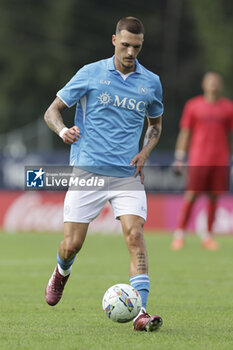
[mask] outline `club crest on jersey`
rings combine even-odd
[[[136,100],[136,99],[125,97],[121,98],[117,95],[114,96],[114,98],[106,91],[102,93],[98,96],[98,98],[99,102],[104,106],[106,106],[110,104],[116,107],[131,110],[137,110],[138,112],[142,112],[144,113],[146,109],[146,102],[141,100],[139,101]]]
[[[147,88],[142,86],[141,85],[138,89],[139,93],[143,95],[146,95],[147,93]]]

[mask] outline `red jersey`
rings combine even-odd
[[[223,97],[218,99],[215,103],[211,103],[206,100],[202,94],[189,100],[186,104],[183,111],[180,123],[180,128],[191,130],[191,137],[189,147],[189,165],[228,165],[229,163],[230,150],[229,145],[229,135],[232,130],[233,132],[233,102],[230,100]]]

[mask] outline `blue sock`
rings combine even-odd
[[[142,301],[142,307],[146,309],[147,302],[150,286],[149,276],[146,274],[139,274],[141,275],[137,275],[130,277],[130,283],[139,293],[141,297]]]
[[[57,261],[61,268],[61,269],[66,270],[68,270],[72,265],[75,259],[75,257],[74,257],[68,261],[65,261],[60,258],[59,253],[57,253]]]

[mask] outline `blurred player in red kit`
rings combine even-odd
[[[216,205],[219,194],[226,192],[228,189],[228,182],[230,151],[230,137],[233,131],[233,102],[221,96],[223,85],[223,80],[222,75],[214,71],[208,71],[204,76],[202,82],[203,95],[196,96],[187,101],[184,108],[180,123],[180,131],[176,142],[174,169],[179,173],[183,168],[187,150],[188,151],[187,186],[176,231],[175,232],[171,247],[174,250],[179,250],[183,248],[184,244],[184,235],[186,226],[190,217],[194,202],[199,194],[204,193],[208,196],[208,203],[207,214],[208,218],[207,231],[202,233],[202,245],[205,249],[212,250],[217,250],[219,246],[212,236],[212,228],[215,217]]]

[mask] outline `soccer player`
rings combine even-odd
[[[62,296],[63,289],[70,275],[72,266],[76,255],[80,250],[84,242],[87,232],[89,223],[98,215],[107,201],[111,203],[115,217],[121,221],[124,236],[130,255],[130,284],[137,289],[142,299],[142,309],[139,315],[134,321],[134,329],[138,331],[154,331],[162,325],[162,318],[156,315],[150,316],[146,311],[146,307],[150,284],[148,273],[148,263],[147,252],[143,235],[143,228],[146,217],[147,208],[146,199],[143,183],[144,176],[143,169],[144,164],[151,151],[157,143],[161,134],[163,109],[161,84],[158,76],[148,70],[138,62],[137,57],[142,48],[144,37],[144,29],[141,21],[133,17],[124,17],[117,23],[116,32],[112,37],[112,42],[115,52],[114,56],[85,66],[78,71],[65,87],[58,91],[56,98],[45,113],[45,120],[49,127],[62,138],[65,143],[71,145],[70,164],[84,171],[86,175],[103,175],[114,182],[117,178],[125,179],[140,187],[140,190],[130,190],[118,188],[113,191],[73,191],[69,189],[66,194],[64,205],[64,239],[60,244],[57,256],[57,265],[46,288],[46,300],[49,305],[56,305]],[[66,108],[76,104],[75,125],[68,129],[64,123],[61,112]],[[139,142],[143,127],[145,116],[148,120],[148,128],[146,134],[146,143],[139,153]]]
[[[202,245],[205,249],[212,250],[218,250],[219,244],[213,239],[212,232],[212,228],[215,217],[216,207],[218,196],[228,189],[228,181],[230,150],[230,140],[233,129],[233,102],[221,96],[223,85],[223,80],[222,75],[214,71],[208,71],[204,76],[202,82],[203,95],[196,96],[188,101],[184,108],[180,123],[180,130],[176,144],[175,157],[175,169],[179,171],[183,167],[187,149],[188,151],[188,181],[177,229],[174,231],[174,238],[171,247],[174,250],[179,250],[183,248],[184,244],[184,237],[185,229],[192,211],[193,205],[198,195],[202,193],[206,194],[208,198],[208,219],[207,230],[202,233]]]

